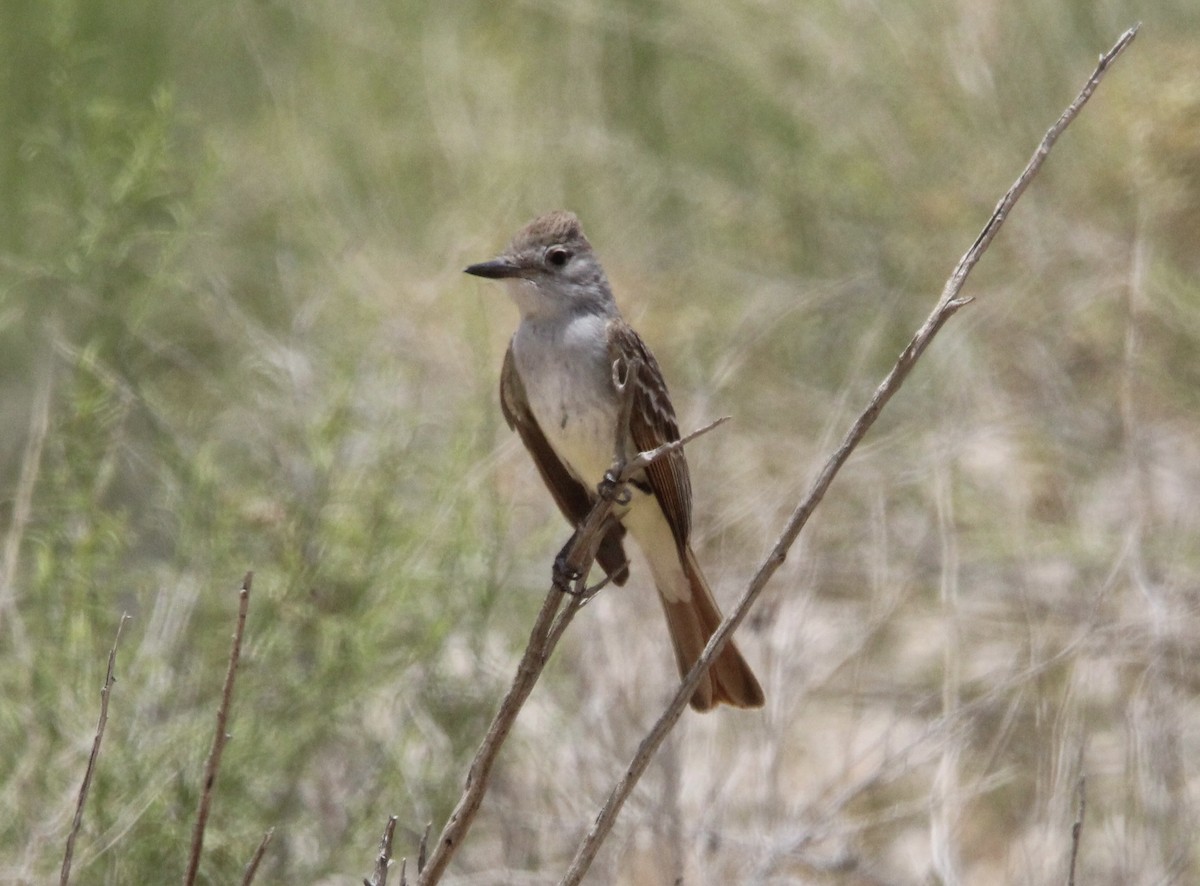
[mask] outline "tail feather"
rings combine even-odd
[[[681,677],[689,671],[720,624],[722,616],[691,549],[687,546],[681,559],[691,590],[690,598],[686,600],[671,599],[660,591],[661,598]],[[764,705],[764,696],[759,682],[731,639],[713,662],[692,696],[691,706],[698,711],[707,711],[722,703],[741,708],[756,708]]]

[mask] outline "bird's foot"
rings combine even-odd
[[[606,500],[613,502],[616,506],[625,506],[631,503],[632,495],[627,484],[621,481],[618,475],[610,468],[605,474],[597,488],[598,495]]]
[[[560,592],[573,595],[579,594],[576,585],[583,576],[569,561],[569,556],[575,540],[574,535],[555,558],[552,570],[552,583]]]

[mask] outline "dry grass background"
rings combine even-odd
[[[1079,775],[1088,776],[1079,883],[1193,883],[1197,878],[1200,490],[1200,23],[1191,3],[783,3],[381,3],[92,4],[60,0],[5,6],[0,299],[0,882],[42,882],[58,869],[94,726],[107,651],[122,611],[130,611],[99,769],[76,852],[76,882],[155,882],[180,876],[242,571],[257,571],[232,731],[210,824],[202,882],[234,881],[267,827],[277,828],[259,882],[360,883],[389,812],[398,814],[397,855],[410,854],[427,820],[440,827],[540,600],[564,529],[495,403],[499,361],[516,316],[501,294],[460,275],[465,263],[490,256],[533,213],[563,205],[579,212],[614,281],[619,302],[663,362],[684,427],[727,413],[736,421],[692,446],[698,552],[722,600],[739,590],[814,471],[934,300],[944,278],[1048,125],[1121,30],[1142,18],[1140,39],[1063,141],[971,281],[976,303],[956,316],[839,479],[740,638],[769,695],[762,714],[687,715],[629,805],[590,883],[1064,883]],[[578,618],[501,759],[493,790],[448,883],[551,883],[670,689],[674,673],[643,567],[627,588],[606,592]]]

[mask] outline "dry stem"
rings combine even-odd
[[[1076,817],[1071,830],[1071,847],[1069,859],[1069,865],[1067,882],[1068,886],[1075,886],[1076,880],[1076,867],[1086,809],[1086,777],[1081,774],[1077,784],[1078,805]]]
[[[273,836],[274,827],[266,831],[261,841],[249,863],[248,863],[243,876],[242,886],[251,886],[258,869],[265,854],[267,848]]]
[[[844,437],[786,523],[783,532],[734,607],[711,638],[705,650],[680,685],[670,705],[642,741],[634,757],[594,821],[561,882],[562,886],[573,886],[581,881],[605,837],[610,831],[623,804],[667,734],[680,717],[703,673],[724,647],[786,555],[833,480],[939,330],[952,315],[972,300],[959,294],[970,273],[992,241],[1018,199],[1039,170],[1057,138],[1076,117],[1114,61],[1134,39],[1140,25],[1136,25],[1125,32],[1108,52],[1101,56],[1097,67],[1078,95],[1047,132],[1019,177],[1003,196],[973,244],[961,258],[947,282],[936,305]]]
[[[364,886],[386,886],[389,867],[392,858],[394,833],[398,817],[392,814],[389,818],[380,842],[380,847],[373,876],[370,880],[363,879]],[[401,877],[401,886],[404,886],[405,876],[402,868]]]
[[[211,806],[214,789],[224,748],[230,737],[226,730],[229,713],[232,704],[233,688],[240,657],[253,574],[247,571],[240,589],[238,619],[232,642],[228,666],[221,699],[217,712],[215,733],[205,768],[204,779],[193,834],[188,865],[184,879],[185,886],[191,886],[197,877],[205,830]]]
[[[84,777],[80,787],[73,823],[68,837],[60,877],[60,886],[66,886],[69,879],[76,837],[81,827],[84,808],[94,774],[102,740],[107,721],[110,690],[115,681],[114,671],[117,648],[124,625],[130,617],[127,613],[123,613],[119,622],[115,638],[109,654],[105,680],[101,690],[101,707],[98,724]]]
[[[426,864],[427,856],[428,839],[432,828],[432,822],[428,822],[419,842],[417,861],[417,871],[419,875],[424,869]]]
[[[531,691],[552,649],[548,642],[551,624],[561,604],[563,593],[553,586],[544,601],[533,626],[529,640],[513,680],[469,768],[462,795],[439,837],[426,869],[418,874],[418,885],[427,886],[437,883],[474,819],[488,784],[493,763],[520,710]]]

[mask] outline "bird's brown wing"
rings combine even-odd
[[[625,321],[617,319],[610,322],[608,339],[610,359],[622,362],[621,372],[625,377],[630,360],[636,358],[641,362],[636,379],[630,418],[630,431],[634,446],[639,451],[648,451],[668,442],[679,440],[680,435],[674,411],[661,370],[644,342]],[[650,464],[646,469],[646,476],[681,550],[687,546],[690,534],[691,506],[692,496],[687,462],[682,448],[677,448]]]
[[[560,509],[572,526],[577,527],[585,520],[595,501],[595,492],[576,480],[558,456],[542,432],[530,409],[527,395],[515,365],[511,342],[503,363],[500,384],[500,399],[502,411],[510,428],[517,431],[544,481]],[[595,559],[616,585],[624,585],[629,573],[627,559],[622,544],[625,528],[620,523],[614,523],[601,542]]]

